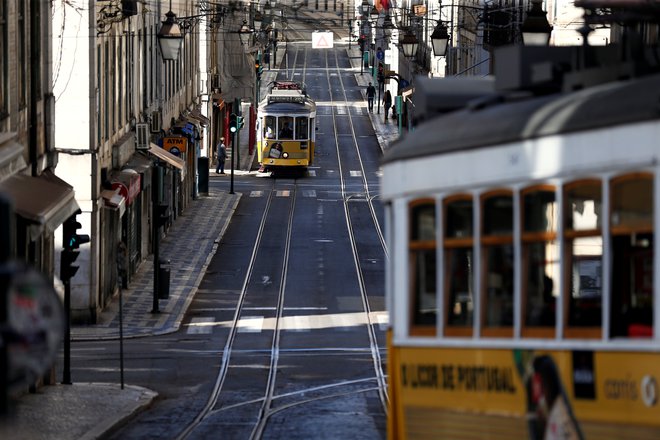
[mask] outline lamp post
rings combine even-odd
[[[162,26],[157,36],[161,51],[162,56],[164,60],[177,60],[180,48],[184,38],[184,36],[178,23],[176,15],[171,10],[166,13],[166,19],[162,24]]]
[[[542,10],[541,0],[532,0],[530,9],[525,20],[520,27],[524,44],[534,46],[548,46],[553,27],[549,24],[546,16],[547,12]]]
[[[238,31],[239,37],[242,45],[246,45],[249,43],[249,39],[252,33],[252,31],[245,20],[244,20],[242,25],[241,26]]]
[[[444,23],[439,20],[437,25],[430,37],[433,49],[435,56],[446,56],[447,49],[450,38],[448,31],[448,29]]]

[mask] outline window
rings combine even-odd
[[[17,86],[19,101],[19,108],[23,109],[27,106],[28,78],[28,68],[27,51],[28,39],[26,38],[27,32],[27,12],[26,7],[28,2],[19,1],[17,5],[18,33],[17,40],[18,48],[17,52],[18,57],[17,68]],[[37,68],[37,66],[32,66],[32,68]]]
[[[297,117],[296,120],[295,133],[296,131],[296,139],[308,139],[309,137],[308,121],[309,121],[307,117]]]
[[[293,139],[293,117],[279,117],[278,135],[278,139]]]
[[[272,116],[267,116],[263,119],[265,120],[264,125],[264,131],[263,135],[265,139],[273,139],[275,136],[276,117]]]
[[[472,334],[473,312],[474,303],[473,290],[473,273],[474,267],[473,244],[473,206],[472,197],[468,195],[459,195],[446,199],[444,203],[444,252],[445,264],[444,281],[446,321],[447,327],[445,333],[450,336],[467,336]]]
[[[513,222],[513,199],[511,191],[504,190],[491,192],[483,195],[481,199],[482,213],[481,255],[482,267],[482,320],[484,336],[492,336],[509,337],[513,336],[514,277]]]
[[[564,306],[566,311],[567,327],[565,333],[567,337],[585,337],[600,338],[602,321],[602,266],[603,244],[601,233],[602,213],[602,184],[600,180],[584,180],[566,185],[564,189],[564,209],[563,213],[564,223],[565,251],[566,296]]]
[[[653,175],[644,173],[623,176],[613,179],[610,186],[612,259],[611,318],[611,336],[642,337],[651,337],[653,332],[653,270],[654,262],[653,247],[654,243],[653,224]]]
[[[411,334],[417,334],[434,335],[437,315],[436,299],[437,295],[436,282],[436,221],[435,202],[431,199],[413,201],[409,207],[410,219],[409,261],[412,308],[412,327]]]
[[[522,274],[523,336],[542,337],[553,337],[556,318],[556,300],[559,290],[559,262],[558,247],[556,239],[557,221],[557,211],[555,191],[554,187],[545,185],[529,188],[522,192]]]
[[[7,23],[7,5],[5,1],[0,1],[0,117],[5,117],[8,113],[8,98],[7,91],[8,85],[8,46]]]

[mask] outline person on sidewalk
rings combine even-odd
[[[226,147],[224,143],[224,137],[220,137],[220,142],[217,148],[216,158],[217,160],[216,170],[216,174],[225,174],[224,170],[226,158],[227,158],[227,154]]]
[[[387,123],[388,115],[390,108],[392,105],[392,98],[391,94],[389,90],[387,90],[384,95],[383,99],[384,113],[384,122]]]
[[[376,90],[374,86],[373,86],[371,82],[370,81],[367,88],[367,92],[368,106],[369,112],[373,112],[373,104],[376,92]]]

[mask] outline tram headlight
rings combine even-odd
[[[287,152],[284,152],[282,155],[283,158],[286,159],[290,156],[289,155]]]

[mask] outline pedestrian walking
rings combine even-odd
[[[225,161],[227,157],[227,152],[226,147],[224,143],[224,137],[220,137],[220,142],[217,148],[216,157],[217,161],[216,170],[216,174],[225,174],[224,169],[225,165]]]
[[[385,110],[384,117],[384,122],[387,123],[388,115],[390,108],[392,105],[392,98],[391,94],[389,90],[387,90],[384,95],[383,100],[384,112]]]
[[[368,107],[369,111],[373,113],[373,102],[375,97],[376,91],[375,87],[373,86],[371,82],[369,82],[367,89]]]

